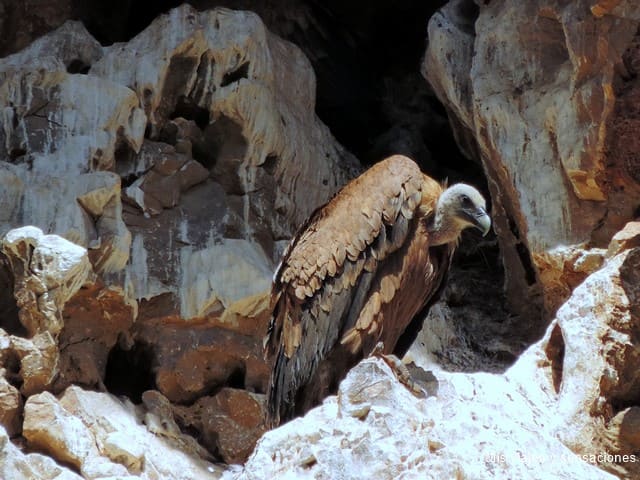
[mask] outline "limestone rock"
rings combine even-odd
[[[20,308],[19,316],[22,323],[31,335],[47,332],[55,336],[63,329],[62,312],[64,305],[82,286],[86,282],[91,280],[93,272],[85,249],[56,235],[44,235],[42,231],[35,227],[24,227],[7,232],[2,242],[2,251],[9,261],[14,277],[15,286],[14,295]]]
[[[408,355],[411,360],[434,374],[438,385],[422,400],[399,382],[387,364],[378,359],[366,359],[354,368],[340,385],[338,396],[328,398],[323,405],[263,436],[242,471],[228,471],[227,478],[417,478],[431,477],[444,478],[615,478],[604,470],[624,478],[636,478],[638,474],[637,438],[638,408],[636,402],[640,381],[637,331],[640,324],[640,247],[621,251],[577,286],[566,303],[560,308],[542,340],[530,347],[509,370],[502,374],[445,372],[416,343]]]
[[[167,444],[163,438],[147,430],[142,423],[143,412],[109,394],[85,391],[77,387],[70,387],[59,400],[47,392],[30,397],[25,406],[24,434],[31,449],[48,452],[56,461],[70,463],[81,472],[84,478],[103,478],[107,477],[152,479],[161,478],[189,479],[194,478],[220,478],[220,469],[194,456],[192,452],[185,453],[174,444]],[[32,459],[24,459],[29,465]]]
[[[92,260],[97,273],[121,270],[127,262],[131,238],[121,218],[120,185],[118,177],[112,173],[95,171],[113,169],[117,151],[124,149],[140,150],[146,121],[135,95],[127,88],[93,77],[71,73],[75,69],[86,68],[102,56],[102,48],[79,22],[67,22],[57,30],[36,41],[23,51],[0,60],[0,74],[3,80],[0,90],[0,125],[0,183],[12,186],[3,193],[9,207],[1,216],[0,233],[24,224],[36,225],[49,233],[56,233],[92,251]]]
[[[172,401],[190,401],[227,383],[264,392],[268,370],[259,349],[268,314],[268,288],[280,253],[297,226],[360,169],[355,158],[341,147],[315,115],[315,75],[302,50],[270,33],[256,14],[222,9],[199,12],[186,4],[160,17],[132,40],[103,48],[79,22],[69,22],[15,54],[0,60],[0,203],[0,234],[27,223],[85,248],[90,275],[46,308],[53,342],[45,353],[26,341],[13,376],[23,382],[22,393],[33,394],[48,389],[57,394],[73,383],[101,390],[114,387],[125,376],[107,367],[111,358],[120,366],[139,355],[143,366],[134,378],[153,383]],[[40,290],[26,289],[15,270],[5,283],[15,283],[21,315],[34,311]],[[39,331],[43,316],[25,322],[29,336]],[[13,306],[8,291],[0,300],[1,305]],[[10,328],[14,344],[23,332]],[[96,463],[96,473],[105,465]]]
[[[429,45],[421,70],[449,112],[458,141],[467,155],[483,162],[491,190],[494,224],[504,256],[508,294],[513,310],[532,319],[542,305],[549,315],[567,298],[572,288],[572,274],[555,270],[564,260],[548,258],[558,253],[552,249],[559,245],[606,247],[612,235],[633,217],[633,210],[640,200],[640,186],[634,176],[632,129],[635,112],[632,101],[638,89],[632,67],[637,51],[633,46],[640,19],[640,8],[636,2],[519,2],[515,1],[475,4],[462,0],[454,0],[429,20]],[[618,75],[622,68],[630,68],[629,74]]]
[[[183,264],[185,268],[182,284],[183,297],[181,307],[181,315],[185,318],[202,317],[213,312],[222,313],[237,301],[258,295],[265,295],[271,288],[272,264],[258,247],[246,240],[234,239],[226,239],[209,245],[205,249],[182,248]]]
[[[14,386],[9,383],[5,377],[5,370],[0,367],[0,426],[4,428],[7,435],[11,437],[21,433],[22,427],[22,415],[23,401],[20,392]]]
[[[48,453],[54,458],[60,461],[69,463],[80,469],[86,458],[97,456],[97,450],[94,439],[80,419],[71,414],[61,407],[55,397],[48,392],[31,396],[25,404],[25,420],[23,428],[23,434],[29,443],[31,447]]]
[[[122,269],[129,259],[131,236],[122,219],[122,206],[120,196],[120,178],[111,172],[98,172],[82,174],[74,174],[74,182],[69,182],[63,175],[59,176],[46,171],[32,171],[23,164],[15,165],[0,162],[0,182],[10,186],[3,194],[7,201],[8,209],[5,215],[1,215],[0,229],[5,232],[16,226],[26,224],[33,225],[57,234],[89,250],[90,259],[97,273],[111,273]]]
[[[284,214],[285,225],[297,225],[308,216],[310,206],[323,203],[351,174],[339,162],[350,161],[354,169],[356,163],[331,138],[329,132],[314,116],[315,79],[309,63],[298,49],[268,32],[258,17],[254,13],[217,9],[200,13],[185,5],[155,20],[152,25],[126,45],[116,45],[106,50],[104,57],[91,67],[91,73],[132,88],[138,95],[152,127],[151,139],[157,138],[171,116],[185,116],[199,110],[211,120],[211,133],[215,138],[218,121],[236,125],[245,145],[236,158],[239,167],[235,173],[248,194],[254,189],[261,169],[269,169],[275,180],[276,192],[270,203]],[[297,177],[304,178],[314,186],[311,190],[298,184]],[[224,142],[217,146],[218,153],[225,150]],[[271,220],[255,212],[266,221]]]
[[[109,354],[122,338],[128,335],[134,323],[137,313],[137,304],[130,294],[117,285],[107,285],[99,281],[85,286],[64,306],[63,315],[65,326],[58,339],[60,352],[59,375],[53,387],[55,391],[61,391],[73,383],[103,390]]]
[[[163,322],[146,322],[138,327],[136,337],[141,344],[154,346],[154,361],[158,363],[153,377],[158,390],[172,402],[183,403],[190,403],[209,392],[217,386],[231,384],[243,387],[250,391],[265,392],[270,371],[262,355],[262,338],[258,335],[245,335],[207,323]]]
[[[138,150],[144,129],[144,115],[136,106],[135,96],[124,88],[83,75],[68,74],[74,60],[88,66],[102,56],[102,49],[79,22],[68,22],[56,31],[39,39],[21,52],[0,61],[0,71],[5,81],[0,96],[3,107],[3,127],[0,159],[14,163],[29,163],[36,171],[61,174],[70,173],[82,173],[114,163],[115,148],[123,142]]]
[[[4,330],[0,329],[0,369],[3,373],[3,379],[15,386],[20,386],[20,392],[26,396],[41,392],[46,389],[51,388],[59,373],[59,350],[56,342],[48,331],[37,335],[30,339],[26,339],[22,337],[7,334]],[[21,409],[17,412],[12,412],[7,404],[8,409],[5,413],[10,417],[21,414]],[[11,396],[12,389],[7,385],[5,391]],[[9,426],[5,425],[10,434],[15,431]],[[18,396],[19,401],[20,405],[22,401]]]
[[[7,433],[2,425],[0,425],[0,478],[11,479],[25,478],[43,480],[80,480],[83,478],[68,468],[64,466],[57,464],[51,457],[37,453],[32,453],[26,454],[11,442]]]
[[[609,258],[619,253],[624,250],[640,246],[640,222],[636,221],[633,221],[626,224],[623,229],[616,233],[612,238],[606,253]]]
[[[640,298],[638,278],[640,263],[640,247],[623,252],[609,260],[601,270],[588,277],[572,294],[570,298],[558,311],[538,349],[530,349],[508,373],[510,378],[533,379],[528,383],[523,381],[521,388],[532,402],[555,413],[546,422],[546,426],[566,445],[578,454],[587,455],[599,452],[622,455],[633,455],[636,450],[627,429],[628,423],[622,423],[619,414],[629,413],[629,422],[634,411],[628,411],[635,401],[635,393],[640,386],[640,377],[637,372],[640,360],[637,353],[637,330],[640,323]],[[631,478],[638,475],[637,463],[618,460],[602,462],[602,467]]]
[[[128,331],[134,320],[137,306],[119,286],[107,286],[96,280],[86,249],[55,235],[45,235],[34,226],[10,231],[5,237],[2,248],[12,270],[15,295],[19,309],[18,315],[27,332],[32,338],[28,339],[15,335],[9,337],[7,350],[19,360],[19,372],[13,372],[21,381],[21,392],[27,396],[48,389],[61,390],[73,382],[102,389],[108,355],[121,333]]]
[[[142,445],[131,442],[127,432],[116,431],[109,434],[105,437],[103,445],[104,454],[111,460],[116,463],[122,464],[127,470],[133,474],[140,474],[144,466],[144,450]]]
[[[81,22],[68,20],[58,28],[36,39],[22,51],[5,57],[0,66],[0,78],[5,73],[13,69],[20,69],[28,65],[36,65],[47,66],[49,70],[81,71],[99,59],[103,54],[101,44],[93,38]]]
[[[201,397],[192,406],[186,407],[177,406],[175,410],[181,424],[197,431],[202,442],[211,452],[215,452],[226,464],[240,464],[245,462],[252,451],[257,441],[266,430],[264,423],[265,414],[264,401],[264,396],[253,394],[244,390],[229,388],[223,388],[214,395],[209,397]]]
[[[44,332],[34,336],[33,338],[29,340],[14,336],[11,337],[11,349],[20,360],[20,365],[19,376],[22,381],[21,392],[26,396],[42,392],[44,390],[51,388],[59,373],[59,362],[60,357],[57,343],[49,332]]]
[[[213,455],[204,448],[191,436],[182,434],[181,430],[176,421],[179,418],[177,412],[181,407],[175,407],[170,403],[168,399],[158,392],[153,390],[147,390],[142,395],[142,401],[145,409],[144,416],[144,423],[149,431],[155,435],[161,437],[168,443],[173,445],[177,448],[196,457],[209,460],[214,459]]]
[[[182,154],[176,152],[173,146],[158,142],[145,142],[137,158],[133,175],[141,175],[124,192],[125,197],[135,204],[146,213],[157,214],[161,212],[163,208],[172,208],[179,204],[181,191],[182,192],[203,181],[209,177],[209,171],[196,161]]]

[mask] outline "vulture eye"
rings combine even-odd
[[[462,195],[461,198],[462,206],[465,207],[473,207],[471,199],[466,195]]]

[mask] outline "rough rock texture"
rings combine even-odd
[[[0,424],[5,430],[7,435],[12,436],[18,435],[22,429],[22,419],[21,417],[23,405],[23,400],[18,389],[11,385],[6,378],[6,371],[0,369]]]
[[[468,155],[483,163],[492,193],[494,223],[504,260],[508,297],[514,310],[531,319],[532,334],[541,327],[535,311],[543,308],[550,314],[567,298],[574,286],[593,270],[581,271],[580,254],[555,247],[569,245],[582,249],[605,247],[613,234],[632,218],[640,197],[634,157],[631,135],[636,103],[629,101],[636,84],[637,50],[634,40],[640,21],[640,6],[634,1],[608,2],[485,2],[479,5],[466,0],[454,0],[429,20],[429,46],[421,69],[448,110],[458,142]]]
[[[30,449],[47,453],[57,461],[71,466],[85,478],[98,478],[107,477],[152,479],[159,478],[191,479],[196,478],[219,478],[221,469],[198,457],[203,451],[191,437],[181,434],[172,418],[159,417],[145,407],[136,407],[129,402],[123,402],[108,393],[89,392],[77,387],[70,387],[59,400],[48,392],[30,396],[25,406],[24,436]],[[157,424],[150,425],[150,418],[158,420]]]
[[[584,455],[600,452],[621,455],[637,455],[639,443],[626,431],[633,426],[640,389],[638,346],[640,321],[640,247],[622,252],[609,260],[602,269],[588,277],[573,293],[567,302],[562,305],[538,347],[528,350],[507,374],[509,378],[522,383],[520,390],[534,403],[552,414],[546,421],[545,427],[576,453]],[[640,475],[640,457],[634,462],[602,462],[602,467],[629,479]]]
[[[300,49],[270,33],[255,13],[222,9],[199,12],[185,5],[161,16],[130,41],[103,47],[80,22],[68,21],[0,62],[0,233],[4,236],[0,261],[1,349],[3,424],[10,435],[24,434],[31,444],[91,478],[101,476],[102,463],[92,465],[96,452],[89,437],[84,449],[70,441],[65,429],[40,431],[41,423],[52,416],[84,429],[76,420],[68,419],[48,392],[59,394],[72,384],[127,395],[139,403],[145,390],[157,388],[170,404],[202,401],[185,414],[183,427],[198,434],[217,458],[238,462],[247,457],[262,430],[261,401],[269,371],[261,355],[261,338],[265,331],[271,275],[288,238],[315,207],[325,201],[360,168],[354,157],[342,148],[315,115],[315,75]],[[24,38],[47,31],[80,7],[61,3],[62,12],[39,25],[36,13],[22,20],[35,29],[23,32]],[[33,417],[38,398],[49,405],[42,417]],[[2,40],[23,46],[17,32]],[[214,420],[200,416],[198,409],[217,412]],[[136,476],[144,468],[131,458]],[[29,423],[22,427],[23,403]],[[243,414],[229,407],[243,403]],[[6,11],[18,21],[18,9]]]
[[[84,477],[82,477],[68,468],[60,465],[49,456],[38,453],[30,453],[26,454],[11,442],[8,434],[2,426],[0,426],[0,475],[4,478],[8,479],[19,478],[31,478],[41,480],[80,480]]]
[[[93,273],[86,249],[55,235],[46,235],[37,227],[24,227],[9,231],[2,241],[2,252],[8,260],[14,279],[14,295],[19,309],[19,319],[31,337],[45,332],[57,337],[63,327],[62,312],[65,303],[86,283],[92,280]]]
[[[640,325],[640,247],[622,252],[609,260],[603,268],[587,278],[559,310],[543,339],[529,348],[507,372],[501,375],[484,373],[464,374],[443,371],[416,345],[406,358],[435,373],[437,388],[426,398],[419,398],[399,382],[387,364],[379,359],[366,359],[352,370],[341,386],[337,397],[331,397],[320,407],[264,436],[242,471],[228,471],[228,478],[544,478],[615,478],[602,470],[608,470],[625,478],[637,478],[639,463],[637,433],[639,379],[638,372],[638,329]]]
[[[352,370],[341,385],[338,397],[332,397],[302,419],[298,419],[264,435],[242,472],[229,472],[225,478],[244,479],[275,478],[326,478],[345,479],[368,478],[392,479],[401,478],[465,478],[473,479],[506,478],[582,478],[597,479],[616,478],[582,461],[559,441],[542,430],[542,420],[529,413],[531,409],[528,399],[519,394],[504,377],[487,374],[456,374],[436,373],[439,385],[437,395],[424,399],[417,398],[399,383],[387,365],[378,358],[364,361]]]
[[[239,389],[223,388],[213,396],[200,398],[192,405],[188,407],[175,407],[174,413],[181,425],[195,429],[202,433],[201,443],[210,451],[214,452],[228,464],[234,464],[243,463],[252,452],[257,441],[266,430],[264,423],[265,414],[264,397]]]

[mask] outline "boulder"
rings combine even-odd
[[[5,370],[0,368],[0,426],[4,428],[6,433],[10,438],[21,433],[22,429],[22,422],[23,400],[19,390],[9,383],[5,377]]]
[[[221,469],[197,456],[198,451],[190,448],[195,443],[192,438],[175,431],[166,437],[165,432],[145,425],[146,406],[137,408],[129,402],[122,402],[111,394],[86,391],[78,387],[71,387],[58,399],[47,392],[29,397],[25,405],[24,435],[31,450],[48,453],[55,461],[73,466],[86,479],[110,477],[127,478],[167,478],[184,479],[195,478],[220,478]]]
[[[7,433],[2,425],[0,425],[0,474],[4,479],[23,478],[30,478],[42,480],[80,480],[84,478],[79,475],[66,466],[60,465],[49,456],[38,453],[25,453],[17,446],[11,442]]]
[[[398,381],[393,372],[385,362],[375,358],[365,360],[353,369],[342,383],[337,397],[329,397],[322,406],[310,411],[304,418],[296,419],[264,435],[241,472],[229,472],[225,478],[242,479],[275,478],[378,478],[383,479],[406,478],[472,478],[476,479],[553,477],[558,478],[613,479],[614,477],[585,462],[555,438],[543,429],[544,420],[532,409],[529,400],[504,376],[483,373],[471,374],[437,372],[438,386],[437,394],[423,399],[417,397]]]
[[[243,464],[252,452],[257,441],[267,431],[264,423],[265,413],[265,400],[263,395],[254,394],[242,389],[223,388],[214,395],[200,398],[191,406],[176,406],[175,413],[182,425],[187,428],[195,428],[202,436],[201,441],[208,450],[215,453],[227,464]]]
[[[46,332],[56,337],[63,327],[62,312],[65,303],[86,283],[93,279],[93,273],[86,249],[56,235],[45,235],[38,227],[25,227],[9,231],[2,240],[2,252],[8,260],[14,277],[14,293],[19,309],[19,319],[31,336]]]
[[[482,3],[453,0],[429,20],[429,44],[421,70],[448,111],[458,143],[468,156],[483,164],[491,189],[493,221],[504,259],[507,293],[511,309],[529,320],[532,339],[541,334],[548,319],[568,297],[576,283],[576,267],[558,246],[565,245],[584,250],[606,247],[612,235],[634,216],[634,208],[640,201],[635,140],[638,81],[635,73],[638,65],[637,32],[640,21],[640,9],[636,2],[548,1],[519,2],[515,1]]]

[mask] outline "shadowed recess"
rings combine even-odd
[[[153,352],[151,348],[142,343],[135,343],[131,349],[127,350],[124,349],[117,343],[110,352],[108,358],[104,383],[109,392],[116,395],[122,395],[127,397],[135,403],[140,403],[142,399],[142,392],[155,388],[155,384],[152,369]]]

